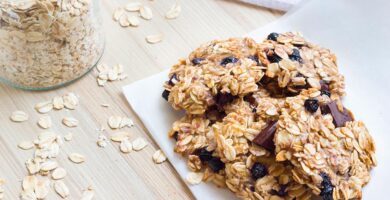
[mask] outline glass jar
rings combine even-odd
[[[56,88],[73,81],[84,75],[94,67],[102,55],[104,47],[104,39],[101,26],[102,22],[100,17],[99,0],[0,0],[0,80],[15,87],[31,90],[40,90]]]

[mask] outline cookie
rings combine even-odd
[[[311,89],[301,92],[299,96],[286,98],[286,102],[279,117],[278,124],[274,139],[275,144],[276,160],[277,162],[289,161],[294,167],[292,171],[294,179],[298,183],[306,185],[312,189],[313,193],[321,196],[325,199],[362,199],[362,187],[367,184],[370,178],[369,172],[376,164],[374,142],[363,122],[354,120],[352,113],[342,106],[341,101],[332,99],[315,89]]]
[[[344,77],[338,73],[335,56],[329,50],[307,42],[299,34],[289,33],[281,34],[271,33],[264,42],[257,44],[250,38],[234,38],[226,40],[216,40],[202,46],[191,53],[188,59],[182,59],[170,69],[169,80],[164,84],[165,89],[162,95],[176,110],[184,110],[190,114],[203,114],[210,110],[216,110],[223,111],[225,106],[234,100],[243,97],[260,89],[266,89],[272,98],[282,98],[298,95],[302,90],[310,88],[317,88],[333,98],[337,98],[344,95]]]
[[[225,40],[214,40],[200,47],[191,53],[188,59],[183,59],[177,64],[172,67],[169,76],[169,81],[166,82],[163,97],[169,101],[175,109],[184,109],[190,114],[203,114],[210,106],[218,106],[221,110],[224,105],[230,103],[236,98],[247,94],[256,91],[258,87],[256,83],[264,76],[263,68],[258,62],[258,47],[254,40],[247,38],[232,38]]]
[[[239,197],[243,199],[310,199],[311,193],[306,186],[297,183],[293,180],[292,173],[292,165],[285,163],[276,163],[274,154],[266,149],[259,146],[252,141],[267,124],[268,119],[272,120],[280,111],[281,100],[276,100],[272,101],[267,105],[261,103],[253,109],[253,103],[248,102],[240,97],[226,107],[226,116],[216,121],[208,119],[206,115],[201,116],[188,115],[174,123],[170,135],[177,140],[175,150],[188,158],[188,166],[193,171],[204,172],[203,180],[212,182],[221,187],[227,187]],[[264,101],[268,97],[259,98],[267,94],[260,93],[251,94],[256,101]],[[266,113],[269,109],[276,109],[276,113],[272,112]]]
[[[269,34],[266,40],[258,44],[261,53],[259,56],[260,61],[266,69],[264,78],[260,81],[260,85],[269,91],[273,97],[281,97],[296,96],[302,89],[315,88],[325,90],[335,97],[339,97],[344,96],[344,77],[338,72],[338,68],[336,62],[336,56],[330,50],[311,43],[307,41],[298,33],[287,32],[282,34],[274,33]]]

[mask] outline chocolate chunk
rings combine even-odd
[[[213,158],[212,153],[214,153],[209,151],[208,152],[207,147],[202,148],[198,149],[193,153],[198,156],[202,162],[206,162],[211,160]]]
[[[219,109],[218,106],[213,106],[209,107],[206,111],[206,118],[212,123],[216,123],[214,122],[221,121],[226,115],[226,113],[222,110]]]
[[[344,107],[342,112],[339,110],[337,105],[336,101],[333,101],[323,106],[321,106],[321,110],[322,114],[326,114],[330,113],[331,114],[333,118],[333,122],[336,127],[341,127],[345,126],[345,123],[349,121],[353,121],[353,119],[348,110]]]
[[[162,96],[167,102],[168,100],[168,96],[169,98],[170,91],[166,90],[164,90],[162,94]]]
[[[193,65],[198,65],[205,59],[203,58],[193,58],[195,59],[191,59],[193,60],[191,61]]]
[[[330,97],[331,95],[329,88],[329,84],[322,80],[320,81],[321,89],[321,95],[326,95]]]
[[[234,99],[238,98],[229,93],[218,93],[215,97],[215,101],[217,106],[219,110],[223,110],[223,106],[224,106],[229,103],[231,103]]]
[[[271,121],[254,139],[252,142],[272,152],[274,151],[275,147],[275,145],[273,141],[274,135],[276,131],[277,125],[277,121]]]
[[[228,56],[230,57],[223,58],[220,64],[223,66],[224,66],[230,63],[234,63],[238,62],[238,59],[232,56]]]
[[[272,63],[276,63],[282,60],[283,59],[276,54],[272,52],[272,53],[267,54],[267,59]]]
[[[178,82],[177,75],[175,74],[173,74],[170,78],[168,82],[169,85],[173,86]]]
[[[214,172],[218,172],[223,169],[225,168],[225,163],[222,162],[220,158],[214,157],[210,159],[207,163],[207,164],[211,169]]]

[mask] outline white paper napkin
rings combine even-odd
[[[302,0],[240,0],[240,1],[256,5],[265,7],[279,10],[286,11],[288,10],[301,1]]]
[[[356,118],[365,122],[377,144],[377,156],[379,165],[373,170],[370,184],[364,188],[364,199],[388,199],[388,186],[390,178],[390,149],[390,135],[388,131],[390,126],[390,105],[389,101],[390,97],[390,43],[390,1],[373,0],[369,1],[363,0],[311,0],[279,20],[247,35],[260,41],[270,32],[284,32],[298,29],[309,40],[322,46],[330,48],[338,57],[338,63],[341,73],[345,75],[347,96],[344,100],[345,106],[354,112]],[[174,143],[168,138],[167,133],[173,121],[179,118],[180,113],[173,110],[161,97],[163,82],[167,80],[168,70],[159,74],[124,87],[124,93],[132,108],[138,115],[152,136],[166,154],[170,161],[184,180],[188,172],[185,161],[173,152]],[[217,200],[236,199],[227,189],[218,189],[213,184],[203,184],[189,187],[197,199],[205,200],[210,199]]]

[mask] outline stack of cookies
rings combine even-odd
[[[308,42],[298,33],[287,32],[282,34],[272,33],[260,44],[249,38],[234,38],[226,40],[215,40],[200,47],[191,53],[187,59],[183,59],[171,68],[168,81],[164,85],[165,89],[162,95],[176,110],[186,110],[186,115],[174,123],[168,135],[176,140],[175,151],[188,159],[188,166],[191,171],[203,173],[203,181],[215,183],[218,187],[226,187],[242,199],[274,200],[279,199],[309,199],[321,197],[325,200],[336,199],[362,199],[362,186],[367,184],[370,178],[369,172],[376,164],[374,142],[363,122],[355,120],[353,114],[342,105],[341,99],[344,95],[344,77],[338,71],[335,55],[329,50]]]

